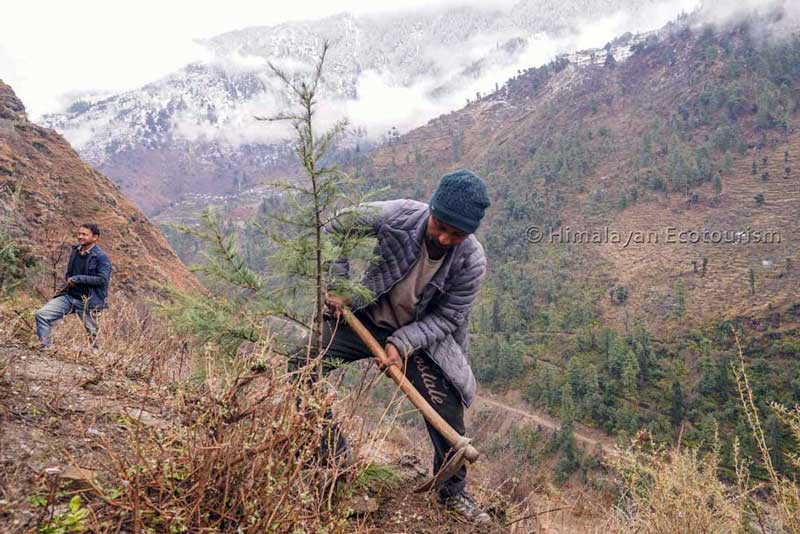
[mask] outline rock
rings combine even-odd
[[[62,480],[74,482],[84,485],[88,485],[88,483],[94,479],[96,473],[94,471],[71,465],[64,466],[58,466],[48,467],[43,470],[44,473],[50,476],[56,476]]]
[[[427,476],[428,472],[426,468],[422,467],[420,460],[414,454],[405,454],[396,460],[396,465],[403,478],[413,479]]]
[[[9,86],[0,81],[0,118],[17,121],[25,121],[27,118],[24,106]]]
[[[123,409],[124,414],[133,420],[137,421],[146,426],[162,429],[166,429],[169,428],[169,423],[142,409],[138,408],[131,408],[127,407]]]
[[[379,504],[376,498],[365,495],[358,495],[345,500],[343,506],[351,509],[353,515],[364,515],[376,512],[379,508]]]
[[[70,465],[63,468],[60,477],[62,479],[80,482],[87,482],[93,480],[96,474],[94,471],[82,468],[77,466]]]

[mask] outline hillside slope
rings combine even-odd
[[[9,86],[0,81],[0,194],[5,202],[13,204],[13,222],[20,234],[17,238],[30,249],[31,255],[37,259],[45,277],[61,278],[68,254],[67,244],[73,243],[78,225],[84,222],[96,222],[102,230],[100,245],[110,254],[113,265],[111,296],[118,294],[141,297],[160,293],[160,285],[165,284],[184,289],[196,289],[200,287],[194,275],[181,263],[160,231],[105,177],[83,162],[63,137],[54,131],[29,122],[23,105]]]
[[[495,201],[482,234],[496,264],[544,257],[566,240],[596,237],[597,243],[576,243],[573,251],[587,261],[590,269],[569,274],[597,286],[601,295],[620,287],[626,292],[624,306],[607,298],[594,301],[604,321],[626,329],[636,320],[654,330],[670,329],[688,321],[692,325],[785,309],[798,302],[800,206],[800,130],[796,95],[800,82],[796,66],[798,38],[775,45],[754,40],[755,24],[717,31],[710,27],[696,28],[686,21],[637,39],[625,35],[606,48],[559,58],[541,69],[529,69],[497,91],[459,110],[438,118],[374,152],[367,161],[360,162],[361,172],[379,183],[387,181],[414,198],[427,198],[441,173],[460,167],[476,168],[489,180]],[[610,49],[628,44],[632,54],[620,62],[610,55]],[[544,237],[529,244],[525,228],[535,224]],[[720,232],[704,237],[704,230]],[[682,311],[674,314],[679,299]]]
[[[754,368],[755,397],[763,409],[773,400],[792,406],[800,402],[800,268],[800,171],[800,21],[781,10],[726,26],[706,26],[693,17],[682,17],[657,32],[640,36],[622,35],[603,48],[561,57],[540,68],[523,71],[496,91],[400,137],[365,156],[354,153],[342,157],[349,170],[372,185],[391,185],[391,195],[428,200],[442,173],[465,166],[487,178],[493,203],[477,235],[486,248],[490,269],[472,316],[474,337],[469,350],[473,368],[481,385],[520,392],[528,401],[565,420],[578,420],[614,435],[632,436],[645,427],[667,443],[682,435],[683,443],[709,445],[718,429],[726,439],[736,435],[749,454],[756,446],[743,427],[731,363],[737,360],[740,341],[745,360]],[[769,431],[776,464],[791,472],[791,463],[782,455],[792,441],[773,419]],[[732,450],[726,445],[726,465],[730,466]]]

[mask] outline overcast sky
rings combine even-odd
[[[373,0],[351,0],[290,2],[230,0],[223,2],[176,0],[138,0],[134,1],[94,0],[41,0],[9,2],[3,6],[0,22],[0,78],[13,87],[34,118],[42,113],[60,108],[63,95],[71,91],[99,90],[118,91],[136,88],[203,57],[203,50],[193,40],[251,26],[272,25],[290,20],[314,19],[346,11],[356,14],[394,11],[425,6],[437,7],[468,3],[479,5],[487,2],[446,0],[393,0],[380,6]],[[493,7],[513,4],[512,0],[492,0]]]
[[[330,1],[306,0],[295,2],[228,0],[221,2],[175,0],[39,0],[5,2],[0,19],[0,78],[11,85],[25,104],[34,121],[43,113],[61,110],[71,93],[88,91],[115,92],[134,89],[176,70],[190,62],[206,59],[203,48],[195,40],[246,27],[278,24],[285,21],[315,19],[346,11],[357,14],[441,8],[445,6],[469,4],[497,9],[512,6],[516,0],[397,0],[378,2],[371,0],[338,0]],[[580,47],[601,46],[619,33],[653,28],[630,28],[632,17],[613,14],[602,20],[596,20],[576,33],[575,42],[570,44]],[[774,2],[797,14],[798,0],[703,0],[703,4],[727,17],[731,11],[747,5],[751,8]],[[645,16],[654,28],[672,19],[682,10],[689,11],[702,0],[664,0],[660,7]],[[536,43],[539,49],[550,50],[541,43]],[[545,61],[550,58],[525,58]]]

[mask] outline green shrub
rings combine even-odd
[[[79,495],[75,495],[69,502],[68,509],[64,512],[54,517],[52,521],[40,528],[40,534],[64,534],[81,533],[86,532],[86,528],[85,522],[89,514],[89,510],[81,507],[81,499]]]

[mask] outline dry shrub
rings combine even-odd
[[[0,299],[0,341],[5,345],[25,345],[30,341],[35,331],[35,326],[33,313],[39,303],[30,298],[23,293],[19,293],[13,296]]]
[[[110,461],[106,468],[118,480],[106,488],[96,483],[93,490],[105,505],[95,509],[102,529],[121,524],[135,531],[151,528],[159,532],[240,532],[345,531],[348,508],[338,503],[347,493],[348,481],[356,476],[359,466],[320,465],[316,452],[324,435],[323,414],[334,398],[323,388],[288,379],[282,361],[269,354],[252,353],[233,364],[220,365],[212,359],[208,360],[207,379],[196,385],[188,385],[179,408],[180,422],[167,429],[161,430],[135,425],[129,446],[133,454],[120,453],[108,442],[104,446]],[[303,404],[298,407],[295,400],[299,395]]]
[[[774,467],[760,416],[749,381],[742,349],[738,337],[734,332],[738,353],[738,365],[733,366],[739,397],[752,435],[768,478],[764,484],[752,485],[749,479],[748,461],[740,459],[739,439],[734,439],[733,448],[736,479],[733,485],[720,480],[717,469],[720,459],[720,447],[716,437],[711,451],[702,455],[697,449],[676,447],[668,450],[655,447],[651,440],[648,448],[640,447],[647,433],[641,432],[632,448],[611,462],[623,481],[623,496],[611,522],[614,530],[625,532],[633,531],[649,533],[688,532],[751,532],[800,534],[800,488],[796,481],[778,473]],[[796,443],[800,443],[800,407],[789,409],[773,401],[770,407],[791,432]],[[800,451],[786,451],[790,461],[800,468]]]
[[[770,526],[780,532],[800,534],[800,488],[796,482],[777,472],[773,464],[766,438],[747,373],[743,352],[738,336],[735,339],[737,345],[739,366],[732,366],[740,399],[754,440],[760,453],[761,459],[769,477],[773,501],[768,503],[754,503],[775,524]],[[796,444],[800,443],[800,405],[791,410],[773,401],[770,406],[781,421],[789,427]],[[791,462],[800,468],[800,451],[796,450],[787,453]]]
[[[222,357],[212,344],[200,350],[175,333],[170,324],[144,306],[119,300],[99,317],[101,351],[93,355],[79,317],[70,316],[53,330],[58,359],[75,361],[95,368],[95,375],[69,391],[80,391],[84,385],[97,383],[111,391],[115,385],[124,385],[132,391],[120,391],[126,404],[141,402],[144,416],[131,409],[128,416],[116,421],[128,430],[125,439],[97,436],[102,455],[92,466],[98,476],[85,482],[90,485],[84,503],[90,512],[86,527],[95,532],[351,532],[363,526],[351,519],[347,499],[355,493],[374,489],[371,478],[386,479],[387,469],[358,460],[348,466],[321,465],[317,453],[324,435],[323,413],[332,408],[337,393],[328,380],[312,386],[303,376],[289,376],[284,358],[272,353],[269,331],[257,343],[246,343],[236,358]],[[6,332],[20,344],[34,342],[29,320],[39,303],[31,300],[0,308]],[[355,450],[366,441],[371,449],[378,449],[396,420],[400,397],[395,390],[392,402],[382,408],[378,422],[369,430],[363,428],[351,447]],[[337,419],[341,426],[352,430],[360,419],[356,414],[380,374],[364,374],[350,398],[337,401],[349,408]],[[163,406],[155,424],[147,419],[154,406]],[[77,466],[81,460],[67,454],[67,459]],[[314,365],[301,372],[316,373]]]
[[[623,483],[623,494],[612,521],[615,530],[622,532],[661,533],[690,532],[745,532],[747,523],[748,481],[745,464],[738,460],[738,446],[734,446],[736,459],[737,485],[729,485],[720,480],[718,473],[720,454],[719,442],[715,440],[714,446],[710,452],[703,454],[695,448],[684,448],[678,447],[667,449],[656,447],[641,431],[632,448],[609,462],[619,474]]]
[[[113,304],[97,314],[99,353],[89,358],[90,342],[77,314],[71,314],[53,328],[53,345],[62,351],[86,356],[102,368],[113,369],[118,372],[122,372],[130,378],[149,378],[160,383],[166,383],[185,378],[191,366],[190,355],[191,348],[187,340],[177,335],[171,325],[145,304],[121,298],[115,298]]]

